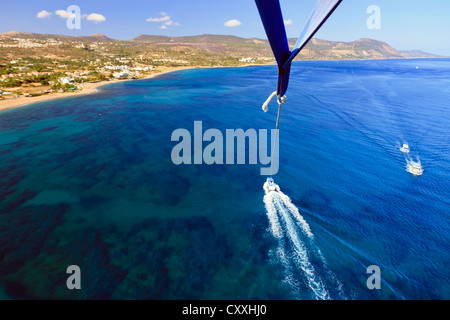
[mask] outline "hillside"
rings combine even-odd
[[[116,41],[109,38],[102,34],[98,33],[93,34],[90,36],[70,36],[64,35],[46,34],[30,33],[15,31],[11,31],[9,32],[5,32],[0,34],[0,40],[15,39],[41,40],[52,39],[62,41]]]
[[[419,58],[439,58],[440,56],[416,50],[412,51],[398,51],[386,43],[366,38],[350,42],[341,42],[313,39],[304,49],[297,59],[300,60],[323,60],[352,59],[396,59]],[[267,40],[255,38],[242,38],[236,36],[203,34],[205,35],[194,36],[176,37],[141,35],[129,41],[135,43],[164,46],[177,45],[201,48],[228,54],[232,56],[244,56],[251,53],[254,57],[271,56],[270,47]],[[295,44],[296,39],[292,38],[288,40],[291,47]]]
[[[321,60],[325,59],[330,60],[342,60],[365,59],[397,59],[420,58],[437,58],[439,56],[423,52],[420,54],[413,54],[408,51],[398,51],[386,43],[366,38],[350,42],[338,42],[313,39],[304,49],[301,54],[300,59],[307,60]]]
[[[112,59],[124,57],[133,58],[139,57],[142,61],[156,64],[170,60],[172,66],[177,64],[193,66],[239,65],[245,63],[265,63],[273,61],[272,53],[267,40],[254,38],[244,38],[228,35],[215,35],[207,34],[195,36],[172,37],[152,35],[141,35],[133,39],[125,41],[112,39],[102,34],[94,34],[90,36],[73,36],[27,33],[12,31],[0,34],[0,59],[8,60],[20,58],[45,58],[61,60],[97,60],[108,62]],[[313,39],[304,49],[296,60],[381,59],[438,58],[439,56],[419,51],[397,51],[386,43],[370,39],[361,39],[351,42],[341,42]],[[294,45],[296,39],[289,39],[290,46]]]
[[[217,35],[207,34],[195,36],[173,37],[150,35],[142,35],[130,40],[116,40],[99,33],[88,36],[76,36],[41,34],[13,31],[0,34],[0,90],[0,100],[6,97],[38,97],[50,94],[82,91],[94,83],[113,80],[146,78],[157,73],[182,67],[225,67],[276,63],[267,40],[254,38],[244,38],[228,35]],[[370,39],[361,39],[351,42],[341,42],[312,39],[297,57],[296,60],[331,60],[378,59],[438,58],[438,56],[419,51],[397,51],[386,43]],[[294,46],[296,39],[289,39],[290,47]]]

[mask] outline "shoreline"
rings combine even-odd
[[[93,83],[87,83],[79,84],[81,90],[74,92],[67,92],[63,93],[55,92],[36,97],[21,97],[4,99],[0,100],[0,112],[6,110],[40,102],[55,100],[63,98],[92,94],[98,91],[97,89],[108,84],[126,81],[149,79],[153,78],[157,76],[175,71],[189,69],[195,69],[190,67],[168,67],[160,72],[148,75],[142,78],[134,79],[115,80],[105,81],[101,81]]]
[[[189,67],[165,67],[160,72],[148,75],[142,78],[134,79],[115,80],[95,82],[96,83],[87,83],[79,84],[81,90],[74,92],[69,92],[61,93],[55,92],[36,97],[21,97],[4,99],[0,100],[0,112],[11,109],[36,103],[64,98],[91,94],[97,92],[97,89],[103,86],[114,83],[128,81],[150,79],[157,76],[180,70],[198,69],[217,68],[235,68],[254,66],[271,65],[269,64],[248,64],[244,65],[230,67],[226,66],[209,67],[211,66]]]

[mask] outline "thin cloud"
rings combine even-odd
[[[102,22],[107,20],[106,19],[102,14],[96,13],[93,13],[89,14],[83,14],[82,13],[81,18],[84,18],[89,21],[92,21],[96,23]],[[62,18],[66,19],[75,17],[75,14],[71,12],[69,12],[65,10],[60,9],[55,11],[55,14]]]
[[[148,22],[162,23],[164,23],[157,28],[163,29],[167,29],[169,25],[170,26],[177,26],[181,25],[179,23],[172,20],[170,16],[166,13],[164,12],[160,12],[159,15],[161,16],[157,17],[151,17],[145,20]]]
[[[242,23],[239,21],[235,19],[233,19],[226,21],[224,24],[224,26],[229,27],[233,27],[240,26]]]
[[[294,22],[290,19],[286,19],[288,20],[284,20],[284,24],[287,25],[292,25],[293,23]]]
[[[37,13],[37,18],[43,19],[44,18],[50,17],[52,14],[52,13],[45,10],[43,10]]]
[[[169,16],[164,12],[162,12],[160,13],[161,17],[157,17],[153,18],[151,17],[145,20],[148,22],[160,22],[169,21],[171,19],[170,16]]]
[[[164,25],[169,26],[177,26],[181,25],[177,22],[175,22],[171,20],[167,21],[164,23]]]
[[[68,19],[67,18],[75,17],[75,14],[73,13],[71,13],[65,10],[56,10],[55,13],[57,15],[62,18]]]
[[[101,14],[96,13],[92,13],[86,16],[86,20],[93,21],[96,23],[102,22],[106,20],[106,18]]]

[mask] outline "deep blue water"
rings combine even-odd
[[[277,240],[271,231],[262,188],[265,178],[259,174],[261,165],[174,165],[171,160],[171,134],[177,127],[193,131],[194,121],[202,121],[203,128],[232,129],[272,129],[275,124],[277,104],[272,103],[267,114],[261,112],[261,104],[276,86],[276,66],[186,70],[162,75],[153,79],[116,83],[103,87],[95,94],[45,102],[0,112],[0,298],[139,299],[316,299],[308,277],[299,266],[299,254],[291,239],[284,239],[290,226],[285,222],[285,235]],[[450,60],[413,60],[294,62],[287,100],[283,106],[280,124],[280,169],[274,178],[310,228],[313,238],[306,238],[298,228],[297,240],[317,281],[331,299],[450,299],[449,247],[450,179]],[[406,158],[398,149],[403,142],[410,143],[412,160],[419,157],[424,169],[423,176],[415,177],[406,171]],[[81,267],[82,290],[72,292],[66,288],[66,267],[74,264]],[[369,290],[366,285],[368,265],[378,265],[381,271],[381,290]],[[276,251],[281,242],[286,250],[284,258]]]

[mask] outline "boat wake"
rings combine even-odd
[[[417,157],[417,161],[414,161],[410,158],[406,158],[407,163],[406,167],[406,171],[416,176],[422,175],[424,170],[423,170],[419,157]]]
[[[276,262],[281,263],[284,268],[284,280],[292,289],[294,295],[298,298],[304,298],[306,289],[312,293],[314,299],[321,300],[333,299],[330,295],[330,291],[326,286],[326,282],[331,282],[332,290],[338,290],[339,298],[345,298],[342,292],[342,285],[333,273],[328,269],[326,261],[320,250],[314,242],[314,235],[311,231],[310,227],[304,219],[296,206],[292,203],[290,198],[281,191],[266,191],[264,201],[270,226],[270,233],[278,240],[278,245],[273,255]],[[314,260],[316,267],[312,264]]]

